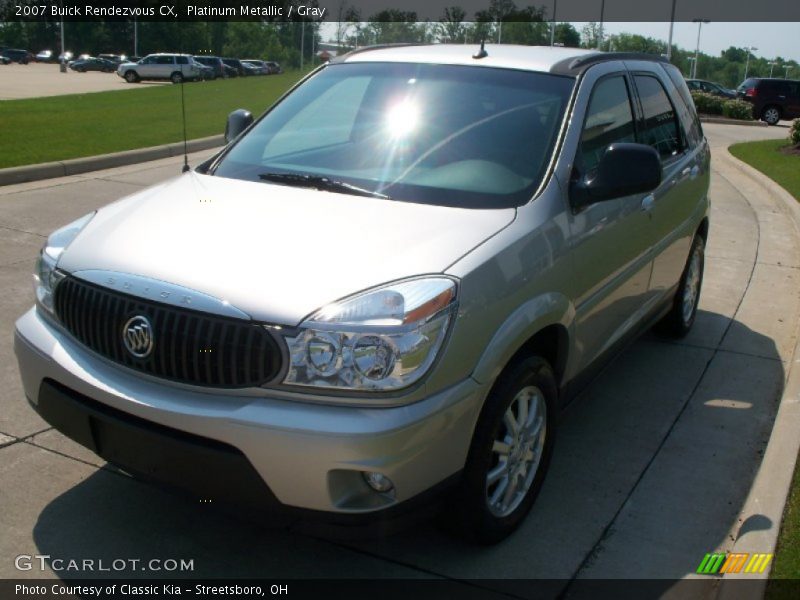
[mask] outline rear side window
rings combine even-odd
[[[173,64],[173,57],[171,56],[160,56],[156,57],[156,64],[164,65],[169,64]]]
[[[593,90],[581,136],[580,156],[582,170],[587,174],[596,168],[603,153],[608,145],[617,142],[635,142],[635,129],[628,90],[624,76],[618,75],[601,80]]]
[[[640,142],[649,145],[657,150],[663,162],[674,156],[681,150],[680,135],[676,114],[664,88],[656,77],[647,75],[636,75],[635,79],[642,107],[644,122],[639,136]]]
[[[177,56],[176,59],[177,64],[189,64],[189,62],[188,57],[184,56]]]
[[[699,118],[697,115],[693,100],[683,77],[678,68],[673,65],[667,64],[662,64],[672,86],[669,90],[674,100],[680,121],[682,125],[688,147],[693,148],[700,144],[704,136]]]

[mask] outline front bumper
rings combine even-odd
[[[184,474],[199,466],[200,479],[228,481],[224,464],[235,465],[228,470],[248,482],[245,504],[257,504],[262,495],[264,508],[277,506],[344,515],[364,515],[394,510],[440,483],[452,479],[464,467],[470,440],[487,388],[469,379],[417,403],[393,408],[368,408],[321,405],[271,398],[268,391],[259,390],[233,394],[175,385],[145,377],[96,356],[45,320],[34,308],[16,322],[15,347],[25,392],[32,405],[61,430],[107,459],[135,472],[179,487],[197,476]],[[376,494],[363,482],[360,471],[378,471],[395,483],[395,496]],[[156,435],[163,449],[164,463],[160,463],[160,453],[149,452],[151,460],[136,465],[137,444],[144,450],[151,435]],[[233,484],[207,486],[197,493],[224,496]],[[202,471],[206,459],[219,465],[215,473]],[[177,451],[174,441],[186,442]]]

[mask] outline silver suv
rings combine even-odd
[[[50,235],[35,268],[36,306],[17,321],[15,345],[25,390],[33,407],[56,428],[131,473],[187,489],[201,498],[275,511],[306,522],[319,519],[343,527],[365,523],[403,522],[445,502],[456,530],[482,542],[496,542],[514,530],[529,511],[542,485],[554,447],[558,413],[616,349],[653,323],[667,335],[684,336],[693,324],[700,292],[708,227],[709,149],[680,71],[658,57],[541,47],[438,45],[359,50],[320,67],[255,121],[245,110],[230,114],[225,148],[195,170],[91,213]]]
[[[158,53],[148,55],[137,62],[122,62],[117,68],[116,74],[123,78],[129,83],[134,83],[144,80],[170,80],[174,83],[180,83],[186,80],[195,80],[202,77],[202,68],[191,55],[179,54]]]

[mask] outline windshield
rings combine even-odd
[[[574,79],[554,75],[484,67],[385,63],[346,63],[327,66],[278,104],[221,158],[213,173],[218,176],[312,187],[315,180],[353,186],[380,198],[454,206],[481,208],[517,206],[528,201],[540,183],[548,164]]]

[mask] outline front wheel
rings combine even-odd
[[[137,82],[139,78],[138,77],[135,71],[127,71],[124,76],[124,79],[129,83],[133,83]]]
[[[704,240],[698,234],[695,238],[670,311],[656,327],[657,331],[663,335],[674,338],[681,338],[686,336],[691,329],[695,320],[702,286],[704,267]]]
[[[763,110],[762,115],[762,120],[766,122],[769,125],[775,125],[779,122],[781,117],[781,113],[779,108],[775,106],[768,106]]]
[[[449,513],[454,532],[482,544],[498,543],[518,528],[531,508],[543,484],[555,439],[557,388],[554,374],[548,362],[537,356],[530,356],[511,363],[499,378],[485,404],[475,430],[462,480],[452,501],[453,507]]]

